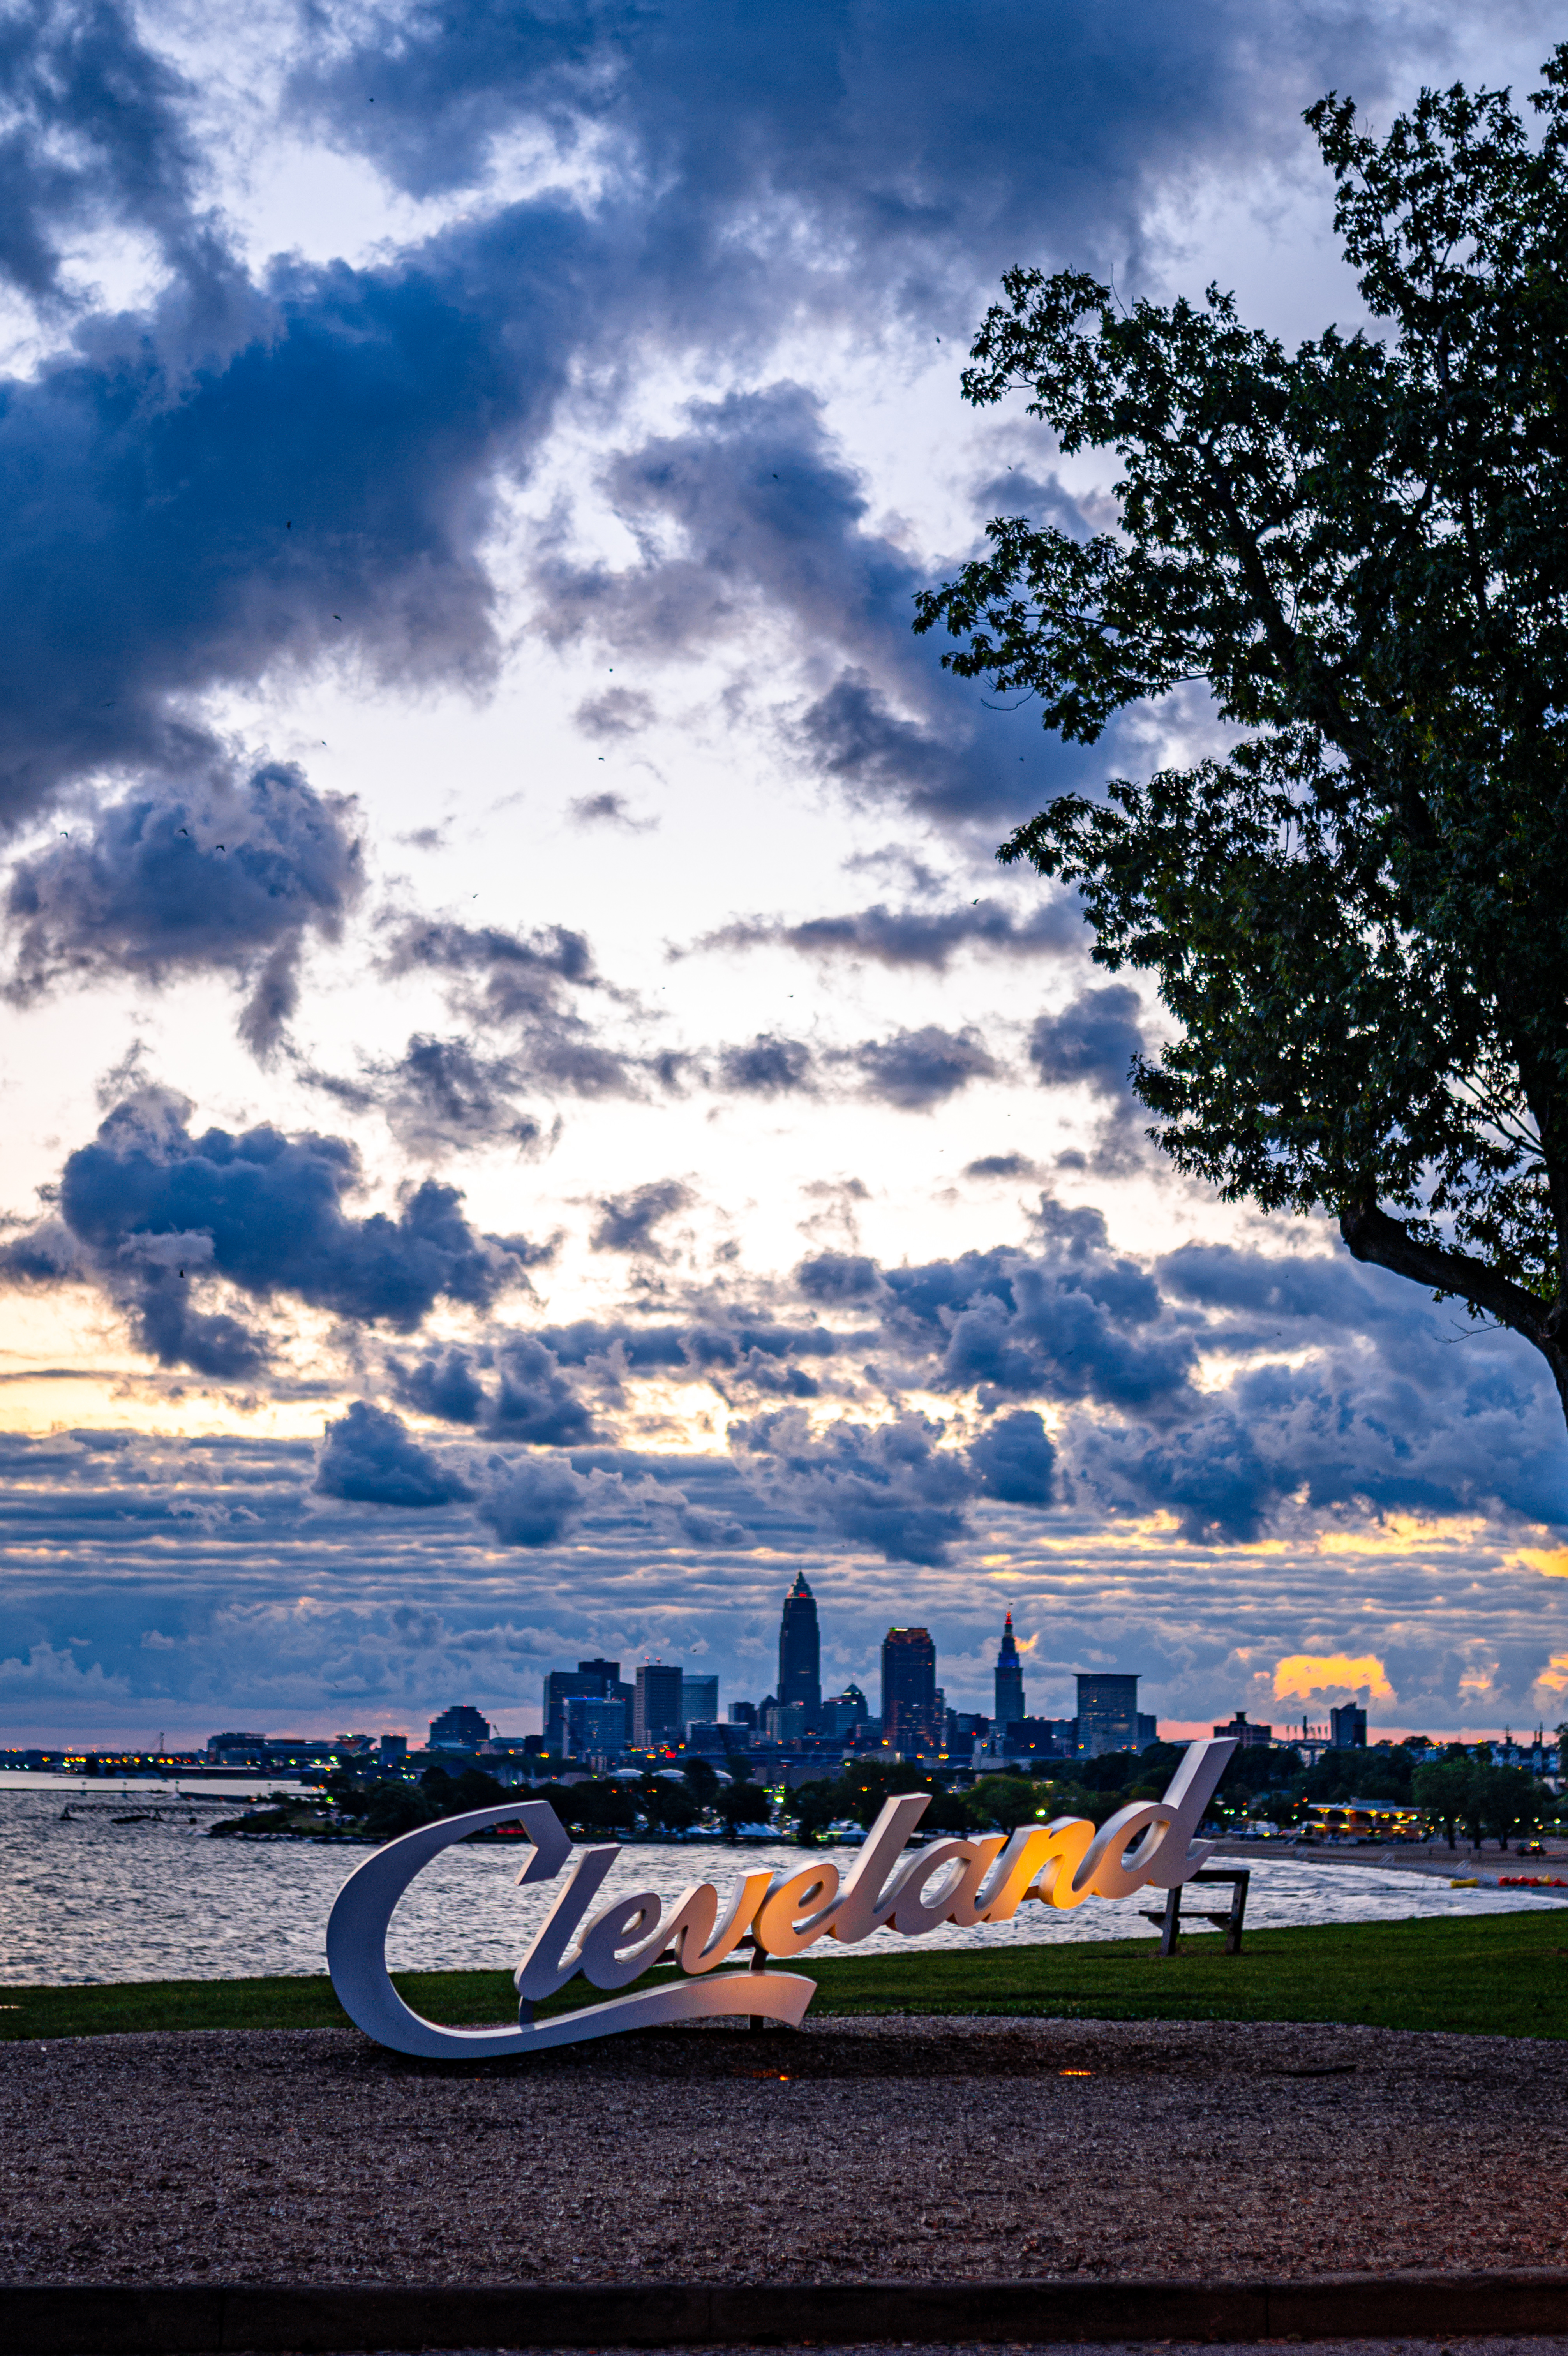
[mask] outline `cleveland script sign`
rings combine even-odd
[[[328,1962],[338,1997],[357,2026],[386,2046],[414,2056],[467,2060],[531,2051],[641,2027],[722,2014],[772,2018],[798,2027],[815,1989],[810,1978],[768,1968],[771,1960],[793,1958],[824,1936],[852,1945],[883,1927],[916,1938],[948,1922],[965,1928],[1010,1920],[1026,1901],[1068,1910],[1091,1896],[1118,1901],[1146,1886],[1167,1890],[1187,1880],[1212,1851],[1191,1838],[1236,1742],[1224,1739],[1192,1743],[1163,1798],[1124,1806],[1100,1829],[1078,1817],[979,1839],[947,1839],[906,1855],[906,1846],[929,1800],[923,1793],[887,1801],[845,1879],[824,1859],[789,1874],[745,1873],[723,1907],[713,1883],[693,1885],[670,1906],[651,1890],[596,1904],[620,1846],[584,1849],[551,1914],[517,1968],[519,2026],[474,2029],[443,2027],[414,2014],[395,1990],[385,1965],[385,1933],[397,1901],[421,1869],[444,1848],[486,1826],[522,1823],[534,1847],[517,1879],[523,1886],[553,1879],[570,1858],[572,1843],[549,1804],[532,1801],[461,1815],[418,1829],[379,1848],[344,1883],[327,1926]],[[623,1990],[668,1955],[681,1976],[633,1995],[535,2022],[534,2007],[580,1975],[597,1990]],[[730,1962],[748,1936],[753,1944],[749,1968]]]

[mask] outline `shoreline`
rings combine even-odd
[[[1214,1856],[1230,1865],[1273,1858],[1324,1866],[1369,1867],[1486,1888],[1498,1888],[1505,1875],[1509,1882],[1539,1876],[1545,1884],[1557,1876],[1568,1883],[1568,1844],[1557,1843],[1539,1857],[1516,1857],[1498,1851],[1481,1853],[1464,1847],[1452,1851],[1424,1844],[1349,1845],[1339,1847],[1287,1840],[1251,1840],[1222,1837],[1215,1844]]]

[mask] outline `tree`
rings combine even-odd
[[[1377,332],[1327,331],[1294,350],[1244,325],[1230,294],[1127,308],[1090,276],[1014,270],[975,342],[963,391],[983,407],[1019,387],[1068,455],[1098,447],[1121,461],[1119,530],[1081,539],[1014,517],[989,526],[990,554],[918,601],[917,630],[942,625],[963,643],[948,666],[1040,702],[1046,729],[1088,744],[1122,708],[1201,683],[1230,746],[1193,766],[1057,799],[1008,839],[999,856],[1079,886],[1104,966],[1153,971],[1177,1033],[1133,1077],[1177,1166],[1265,1209],[1329,1210],[1351,1252],[1514,1330],[1543,1355],[1568,1413],[1568,43],[1546,63],[1534,145],[1504,91],[1425,91],[1380,144],[1359,131],[1354,103],[1330,94],[1306,113],[1337,187],[1336,224]]]
[[[734,1838],[739,1826],[768,1824],[772,1811],[767,1793],[753,1781],[744,1778],[720,1789],[714,1803],[714,1811],[730,1838]]]
[[[982,1828],[996,1827],[1009,1831],[1043,1820],[1043,1789],[1022,1776],[997,1773],[978,1777],[969,1795],[973,1822]]]
[[[710,1809],[719,1788],[718,1774],[710,1762],[699,1755],[683,1762],[682,1771],[693,1800],[700,1811]]]
[[[686,1830],[695,1824],[699,1811],[683,1778],[677,1780],[654,1772],[642,1777],[635,1788],[638,1804],[651,1830],[671,1833]]]
[[[841,1794],[836,1780],[826,1778],[800,1785],[789,1794],[785,1804],[785,1812],[796,1824],[796,1837],[801,1845],[813,1846],[838,1815]]]
[[[403,1835],[444,1813],[435,1797],[422,1787],[399,1781],[387,1780],[376,1783],[360,1807],[362,1828],[380,1843]]]
[[[1543,1815],[1542,1794],[1533,1777],[1523,1768],[1493,1767],[1478,1772],[1477,1806],[1482,1821],[1504,1849],[1514,1833],[1532,1837],[1539,1830]]]
[[[1450,1848],[1455,1847],[1455,1826],[1464,1819],[1470,1771],[1462,1762],[1445,1760],[1425,1762],[1416,1767],[1412,1779],[1412,1797],[1414,1804],[1436,1821],[1442,1828]]]

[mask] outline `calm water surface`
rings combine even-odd
[[[333,1898],[367,1847],[209,1838],[207,1827],[224,1808],[188,1802],[0,1792],[0,1982],[38,1984],[317,1973],[324,1969],[324,1931]],[[444,1853],[413,1883],[394,1914],[388,1952],[393,1969],[510,1968],[563,1888],[565,1876],[538,1890],[516,1890],[520,1847],[460,1844]],[[1340,1868],[1263,1857],[1254,1864],[1246,1920],[1258,1927],[1488,1913],[1557,1902],[1528,1892],[1450,1889],[1444,1879],[1355,1866]],[[802,1868],[807,1853],[782,1843],[629,1845],[616,1863],[606,1893],[653,1890],[671,1901],[688,1883],[711,1879],[724,1891],[738,1871]],[[1031,1904],[1009,1923],[965,1933],[947,1925],[921,1944],[957,1947],[1069,1942],[1118,1935],[1156,1935],[1137,1911],[1158,1893],[1112,1905],[1093,1899],[1068,1914]],[[857,1854],[852,1847],[817,1850],[846,1873]],[[905,1945],[886,1931],[865,1944],[865,1949]]]

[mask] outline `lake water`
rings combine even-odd
[[[0,1792],[0,1984],[54,1984],[320,1973],[327,1916],[344,1879],[371,1852],[361,1846],[209,1838],[207,1826],[224,1811],[209,1804],[43,1792]],[[536,1890],[516,1890],[521,1844],[455,1845],[416,1879],[394,1914],[387,1953],[394,1969],[510,1968],[563,1887],[564,1876]],[[1451,1889],[1440,1877],[1262,1857],[1253,1865],[1246,1922],[1254,1927],[1489,1913],[1560,1902],[1530,1892]],[[738,1871],[801,1869],[808,1853],[785,1843],[638,1845],[622,1849],[606,1894],[654,1890],[671,1901],[692,1881],[713,1879],[724,1892]],[[1156,1933],[1138,1913],[1159,1892],[1113,1904],[1092,1899],[1070,1913],[1030,1904],[1010,1922],[965,1933],[947,1925],[921,1944],[958,1947],[1065,1942]],[[849,1870],[856,1850],[828,1847],[812,1854]],[[906,1947],[894,1933],[882,1932],[857,1952]],[[1224,1905],[1229,1893],[1219,1886],[1210,1902]]]

